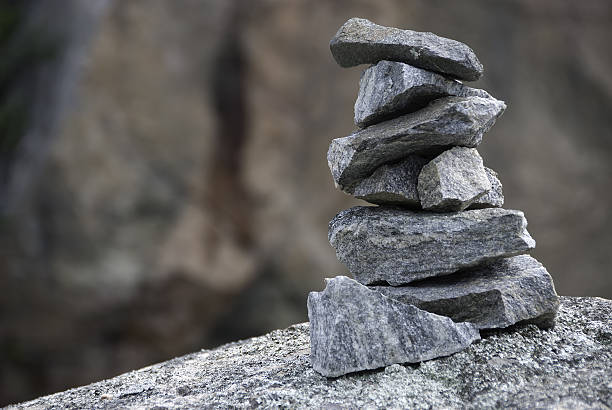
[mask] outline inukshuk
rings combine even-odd
[[[467,87],[457,80],[476,80],[482,75],[483,67],[471,49],[462,43],[432,34],[379,26],[367,20],[354,18],[344,24],[330,43],[331,52],[341,67],[370,64],[361,77],[355,111],[357,131],[346,137],[332,140],[327,158],[334,181],[341,190],[378,206],[360,206],[342,211],[329,224],[329,239],[340,261],[346,265],[356,280],[343,276],[328,279],[325,290],[309,294],[308,307],[311,331],[311,361],[315,370],[328,377],[400,363],[418,362],[458,352],[480,338],[479,330],[503,328],[519,323],[532,323],[544,328],[553,326],[559,302],[550,276],[540,262],[525,254],[536,246],[526,229],[527,222],[521,211],[503,209],[502,186],[495,171],[485,167],[476,147],[507,106],[483,90]]]

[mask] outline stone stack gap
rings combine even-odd
[[[327,280],[325,291],[309,293],[308,304],[311,333],[311,361],[315,370],[328,377],[395,364],[428,360],[458,352],[480,338],[479,330],[503,328],[519,323],[532,323],[544,328],[552,327],[559,304],[551,276],[539,262],[526,254],[536,245],[526,229],[527,222],[522,211],[503,209],[502,185],[496,172],[486,167],[476,148],[506,108],[505,104],[485,91],[466,86],[457,80],[477,80],[484,68],[468,45],[432,34],[379,26],[367,20],[354,18],[344,24],[329,44],[333,55],[341,67],[370,64],[361,77],[354,121],[358,129],[347,137],[334,139],[329,148],[327,159],[336,186],[347,193],[378,206],[360,206],[342,211],[329,223],[329,239],[340,261],[346,265],[355,279],[340,276]]]

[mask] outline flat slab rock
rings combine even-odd
[[[310,322],[311,340],[311,362],[314,369],[323,375],[329,377],[337,377],[351,372],[374,369],[397,363],[415,363],[452,354],[464,349],[480,337],[477,327],[467,323],[455,323],[447,317],[436,315],[387,297],[345,276],[338,276],[327,280],[326,288],[321,292],[310,292],[308,299],[308,314]]]
[[[483,74],[483,67],[473,51],[465,44],[458,41],[438,36],[432,33],[407,30],[381,26],[363,18],[351,18],[340,28],[330,43],[330,49],[337,63],[344,68],[364,64],[374,64],[382,60],[399,61],[429,70],[439,72],[455,78],[470,81],[477,80]]]
[[[393,207],[361,207],[357,206],[340,212],[329,224],[328,238],[339,260],[346,265],[357,281],[367,285],[384,282],[396,286],[426,278],[445,275],[495,259],[526,253],[536,245],[526,229],[527,221],[521,211],[492,208],[465,211],[456,213],[441,214],[425,212],[415,212]]]
[[[102,409],[235,407],[300,408],[437,408],[472,409],[521,408],[609,408],[612,404],[612,301],[599,298],[578,298],[562,297],[555,329],[541,330],[533,325],[520,326],[512,331],[496,331],[459,353],[415,365],[392,365],[383,370],[368,371],[331,379],[322,376],[313,369],[310,362],[309,325],[304,323],[258,337],[191,354],[92,384],[41,398],[11,407],[17,409],[52,408],[77,408]]]
[[[451,212],[462,211],[490,191],[492,187],[484,167],[482,159],[475,148],[455,147],[442,153],[425,165],[420,172],[417,185],[420,202],[423,209],[438,212]]]
[[[484,98],[492,98],[486,91],[469,87],[457,81],[448,78],[440,74],[403,63],[390,61],[381,61],[365,70],[361,77],[359,91],[354,110],[354,121],[357,126],[364,127],[403,114],[415,111],[425,106],[433,100],[446,96],[476,96]]]
[[[342,190],[351,190],[363,179],[369,176],[381,165],[398,161],[412,154],[434,156],[453,146],[477,147],[482,140],[483,134],[490,129],[506,107],[504,102],[490,98],[472,97],[445,97],[434,101],[424,108],[415,112],[359,130],[348,136],[332,140],[327,155],[328,164],[335,182]]]
[[[504,328],[520,322],[532,323],[542,328],[552,327],[559,304],[559,299],[555,291],[552,278],[542,264],[527,254],[503,259],[440,278],[419,281],[413,284],[399,287],[383,286],[375,286],[370,288],[401,302],[411,304],[430,312],[449,317],[456,322],[469,322],[481,329]]]
[[[416,209],[421,209],[417,187],[418,177],[424,165],[428,162],[426,159],[416,155],[412,155],[396,163],[385,164],[376,169],[372,175],[364,179],[352,190],[348,192],[358,198],[375,204],[400,205]]]

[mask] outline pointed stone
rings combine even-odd
[[[316,371],[327,377],[335,377],[353,372],[378,368],[397,363],[414,363],[450,355],[466,348],[473,342],[480,339],[479,332],[473,325],[466,323],[455,323],[449,318],[430,313],[386,297],[379,292],[370,289],[345,276],[340,276],[327,280],[326,288],[321,292],[310,292],[307,303],[310,329],[311,364]]]
[[[363,127],[407,113],[413,112],[424,107],[433,100],[446,96],[458,96],[462,97],[475,96],[486,98],[492,98],[486,91],[469,87],[457,81],[448,78],[440,74],[399,62],[382,61],[364,71],[360,80],[360,88],[354,111],[356,125]]]
[[[401,302],[413,305],[430,312],[449,317],[456,322],[471,322],[480,329],[505,328],[517,323],[531,323],[543,328],[549,328],[553,326],[560,299],[555,291],[552,278],[542,264],[528,255],[521,255],[500,260],[443,277],[421,281],[413,284],[399,287],[381,286],[374,286],[373,289]]]
[[[330,49],[337,63],[343,67],[350,67],[362,64],[374,64],[382,60],[399,61],[429,70],[439,72],[455,78],[470,81],[478,80],[483,72],[483,67],[473,51],[465,44],[458,41],[438,36],[432,33],[407,30],[381,26],[363,18],[351,18],[342,26],[330,42]]]
[[[483,161],[476,149],[463,147],[455,147],[440,154],[423,167],[418,178],[418,192],[422,209],[439,212],[452,212],[464,210],[474,202],[491,190],[492,186],[483,165]]]
[[[412,155],[396,163],[386,164],[381,166],[370,176],[360,182],[353,191],[347,192],[358,198],[376,204],[388,204],[404,206],[415,209],[420,209],[417,187],[418,176],[423,166],[427,163],[427,159],[414,155]]]
[[[340,212],[330,223],[328,236],[339,260],[346,265],[357,281],[366,285],[384,282],[395,286],[430,277],[445,275],[495,259],[523,254],[536,246],[526,229],[527,223],[521,211],[492,208],[464,211],[456,213],[440,214],[425,212],[415,212],[393,207],[354,207]]]
[[[470,205],[467,209],[479,209],[493,207],[502,207],[504,203],[504,199],[502,185],[500,181],[496,172],[489,168],[485,166],[485,171],[492,187],[486,194],[479,198]]]
[[[327,156],[329,166],[336,185],[345,190],[351,190],[363,179],[369,176],[381,165],[400,160],[411,154],[434,155],[452,146],[476,147],[482,140],[483,134],[490,129],[506,107],[504,102],[490,98],[472,97],[446,97],[434,101],[424,108],[415,112],[359,130],[346,137],[334,139],[331,143]]]

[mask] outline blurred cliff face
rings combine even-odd
[[[340,210],[359,203],[334,188],[325,157],[330,139],[349,134],[361,68],[346,70],[335,65],[328,48],[329,40],[347,18],[358,15],[385,25],[428,31],[469,43],[485,66],[485,79],[473,84],[506,101],[509,108],[479,148],[488,166],[499,172],[508,208],[524,209],[537,247],[533,255],[548,267],[560,294],[612,296],[612,221],[609,210],[612,200],[612,48],[612,4],[608,1],[485,1],[292,1],[136,0],[129,1],[41,0],[24,3],[22,26],[57,41],[57,53],[42,62],[27,62],[27,76],[6,84],[0,99],[29,83],[29,112],[15,149],[2,151],[2,222],[0,234],[0,405],[99,379],[180,354],[306,320],[306,292],[323,287],[322,278],[345,273],[327,242],[327,222]]]

